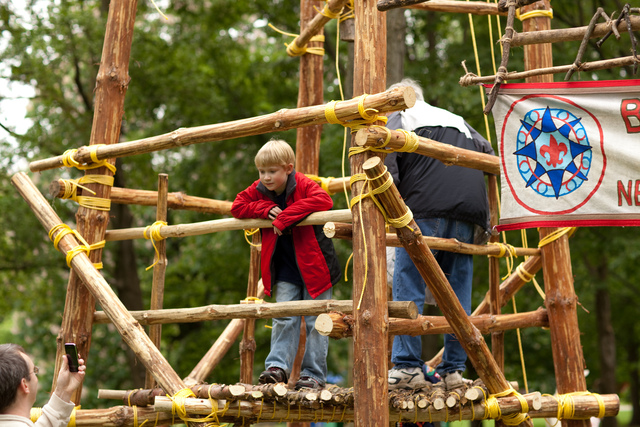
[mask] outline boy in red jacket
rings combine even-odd
[[[266,294],[270,296],[274,285],[276,302],[317,299],[326,300],[332,298],[332,286],[340,280],[340,270],[332,241],[325,236],[320,225],[295,226],[313,212],[330,210],[333,205],[332,199],[317,183],[294,170],[295,155],[288,143],[282,140],[270,140],[258,152],[254,161],[261,177],[245,190],[238,194],[231,208],[232,215],[237,218],[267,218],[272,220],[273,229],[262,229],[261,272]],[[287,383],[299,341],[301,316],[273,318],[271,349],[265,361],[265,370],[259,377],[259,383]],[[302,388],[323,389],[326,382],[327,367],[328,337],[322,336],[314,329],[316,316],[305,316],[307,340],[299,379],[295,386],[297,390]]]

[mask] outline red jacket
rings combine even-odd
[[[314,181],[294,170],[289,176],[286,187],[286,207],[271,224],[283,232],[291,227],[298,268],[305,285],[311,297],[315,298],[339,281],[341,274],[332,241],[325,236],[321,226],[294,226],[312,213],[331,209],[333,205],[331,197]],[[269,212],[275,205],[275,192],[266,189],[257,179],[252,185],[237,195],[231,209],[231,214],[236,218],[259,218],[268,219]],[[272,260],[278,236],[272,229],[262,229],[261,271],[265,293],[270,296],[272,287],[276,280]]]

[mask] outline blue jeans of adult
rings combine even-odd
[[[271,350],[265,361],[265,368],[276,367],[281,368],[289,375],[298,349],[300,334],[301,316],[291,316],[290,317],[274,318],[272,323]],[[306,376],[314,378],[322,384],[326,383],[327,367],[326,361],[328,352],[329,338],[319,334],[315,327],[316,316],[305,316],[306,330],[306,342],[305,351],[302,362],[300,376]],[[312,300],[305,286],[298,285],[278,280],[275,287],[275,294],[276,302],[283,302],[305,300]],[[332,289],[330,288],[315,298],[315,300],[327,300],[332,298]]]
[[[471,309],[471,296],[473,265],[473,259],[471,255],[450,252],[438,250],[432,250],[433,254],[468,316]],[[408,254],[404,248],[396,248],[396,257],[393,281],[393,300],[398,301],[412,301],[416,303],[419,314],[423,311],[425,299],[426,285]],[[463,243],[473,243],[474,224],[446,218],[429,218],[427,219],[415,219],[423,235],[445,238],[454,238]],[[421,336],[397,335],[394,339],[392,350],[392,361],[396,368],[423,366]],[[467,355],[454,334],[444,334],[444,350],[442,362],[437,368],[437,372],[441,375],[456,371],[464,371]]]

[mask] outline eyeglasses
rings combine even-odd
[[[34,366],[32,373],[37,376],[39,372],[39,368],[36,366]]]

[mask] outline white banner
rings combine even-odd
[[[533,84],[503,84],[492,111],[495,122],[501,161],[501,217],[498,229],[504,230],[539,227],[640,225],[640,80]]]

